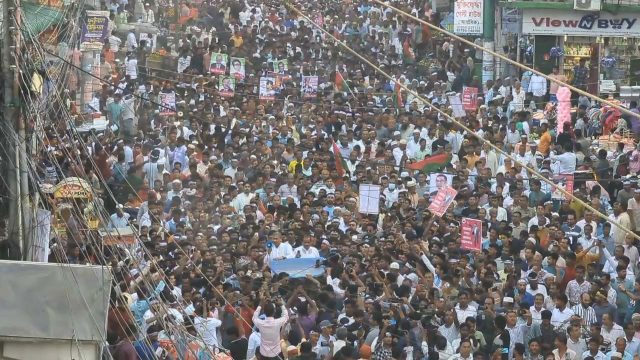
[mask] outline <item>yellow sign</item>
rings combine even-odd
[[[79,178],[74,177],[70,178],[67,178],[63,180],[56,185],[53,190],[54,198],[75,198],[88,199],[92,198],[92,189],[88,182]]]

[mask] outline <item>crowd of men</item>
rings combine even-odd
[[[110,0],[114,32],[103,48],[102,89],[95,96],[98,109],[110,123],[105,131],[59,136],[58,151],[43,151],[40,161],[43,178],[53,182],[72,175],[88,179],[110,213],[102,222],[108,229],[134,228],[136,245],[96,246],[96,238],[84,231],[82,212],[66,215],[67,236],[58,238],[50,261],[111,264],[115,277],[108,326],[109,351],[115,360],[152,359],[454,359],[640,359],[640,294],[638,237],[640,230],[640,150],[615,144],[611,150],[591,140],[602,130],[590,116],[599,104],[578,97],[570,123],[558,130],[554,111],[537,111],[556,99],[557,85],[527,71],[483,84],[475,66],[483,53],[368,0],[291,3],[319,25],[395,77],[391,81],[330,40],[328,36],[280,2],[236,1],[189,2]],[[450,96],[467,87],[478,89],[477,105],[452,122]],[[481,247],[476,251],[461,246],[461,219],[481,220]],[[438,26],[442,14],[431,9],[429,0],[390,2]],[[161,29],[153,45],[141,40],[133,30],[125,37],[116,30],[126,22],[150,23]],[[427,208],[442,187],[451,187],[458,192],[445,214],[439,217]],[[361,184],[382,186],[377,211],[362,213]],[[411,170],[406,166],[442,153],[450,154],[449,161],[434,172]],[[576,173],[571,198],[544,181]],[[272,100],[261,99],[260,80],[272,74],[278,84]],[[622,115],[619,125],[634,131],[640,118]],[[284,264],[299,264],[314,258],[310,266],[280,272]],[[156,68],[151,58],[158,54],[169,60]],[[218,81],[233,67],[236,81]],[[421,96],[397,89],[400,81]],[[303,77],[318,76],[317,88]],[[576,75],[572,83],[581,86],[585,79]],[[54,139],[59,130],[52,126],[48,133]],[[72,112],[86,110],[70,102]],[[544,180],[533,175],[528,167],[544,175]],[[636,102],[627,106],[638,114]]]

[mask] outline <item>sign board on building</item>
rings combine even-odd
[[[464,35],[480,35],[483,31],[483,0],[456,0],[454,6],[454,24],[453,29],[455,34]]]
[[[640,14],[626,13],[613,14],[602,12],[589,12],[569,11],[549,9],[523,9],[523,17],[522,32],[525,34],[544,35],[554,35],[587,36],[595,37],[600,36],[615,37],[632,36],[640,36]]]
[[[519,9],[509,9],[503,8],[502,13],[502,22],[501,26],[503,35],[504,34],[518,33],[521,31],[522,23],[522,11]]]
[[[86,16],[82,25],[82,33],[80,46],[81,50],[101,50],[104,44],[104,42],[109,36],[108,32],[110,11],[90,11],[92,10],[86,12]]]

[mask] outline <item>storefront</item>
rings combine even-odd
[[[574,67],[584,58],[589,69],[588,92],[603,94],[619,92],[620,86],[631,85],[640,85],[640,17],[640,13],[622,14],[615,15],[603,12],[595,13],[548,9],[523,9],[523,18],[522,33],[534,37],[534,64],[547,74],[557,65],[570,79]]]

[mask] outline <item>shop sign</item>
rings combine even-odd
[[[640,35],[640,16],[619,14],[615,15],[603,12],[588,13],[573,11],[567,11],[547,9],[524,9],[523,14],[523,20],[522,33],[527,34],[552,35],[589,36],[607,36],[611,37],[620,36],[636,36]]]
[[[80,46],[81,50],[101,50],[105,40],[109,37],[108,30],[110,11],[87,11],[86,16],[82,25],[82,33]]]
[[[483,33],[483,0],[456,0],[454,7],[454,21],[453,30],[455,34],[464,35],[479,35]]]

